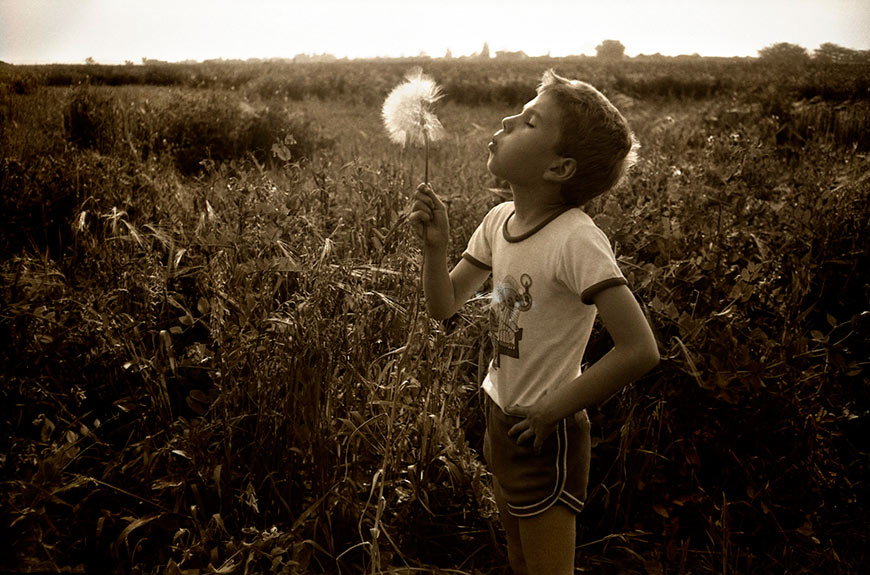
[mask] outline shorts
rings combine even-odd
[[[529,517],[542,513],[559,501],[578,513],[584,506],[589,476],[590,458],[590,424],[585,410],[559,422],[555,431],[545,440],[540,453],[534,452],[531,440],[518,445],[516,439],[508,436],[508,430],[524,418],[506,414],[485,392],[486,430],[484,441],[484,457],[491,471],[497,479],[510,514],[517,517]]]

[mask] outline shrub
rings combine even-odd
[[[132,151],[135,160],[170,158],[182,175],[195,175],[201,171],[203,160],[218,163],[252,157],[262,164],[272,159],[272,146],[277,142],[284,142],[294,161],[307,157],[331,145],[329,138],[309,119],[302,114],[294,112],[281,102],[251,103],[232,93],[177,91],[169,98],[156,102],[131,96],[129,100],[120,99],[105,88],[80,85],[74,90],[64,114],[64,123],[67,139],[78,147],[127,157]]]
[[[7,256],[31,249],[41,252],[47,252],[55,257],[61,257],[70,239],[69,223],[80,199],[75,172],[67,170],[67,157],[47,157],[24,160],[5,158],[0,161],[0,189],[5,190],[0,196],[0,209],[2,220],[3,233],[0,239],[0,254]]]
[[[631,193],[621,192],[602,203],[598,217],[625,255],[632,285],[647,305],[664,352],[661,373],[629,390],[594,418],[606,438],[597,451],[607,460],[617,459],[621,466],[606,472],[600,493],[604,509],[588,508],[590,518],[599,513],[604,529],[592,537],[642,524],[666,541],[665,556],[675,562],[692,533],[705,533],[733,569],[751,572],[753,558],[765,557],[773,547],[788,549],[823,538],[832,521],[855,521],[867,511],[859,504],[830,507],[832,500],[857,502],[830,480],[856,471],[853,462],[859,450],[848,412],[868,413],[867,397],[855,391],[866,383],[866,344],[858,333],[865,322],[862,305],[870,295],[859,271],[870,262],[865,238],[868,232],[866,175],[859,168],[829,159],[830,148],[821,140],[807,141],[796,159],[776,155],[774,126],[749,113],[745,119],[710,130],[697,155],[680,136],[696,132],[687,116],[656,133],[641,127],[640,140],[655,151],[642,163]],[[784,552],[777,560],[794,569],[820,569],[837,561],[831,554],[810,548],[794,554]],[[799,166],[783,181],[783,165],[797,161]],[[743,548],[743,561],[726,551],[734,545]],[[626,443],[647,446],[638,453],[624,451]],[[863,537],[839,549],[854,553]]]
[[[83,84],[74,89],[64,114],[64,123],[68,141],[82,148],[94,149],[107,154],[112,153],[118,140],[118,111],[114,97],[102,90]]]
[[[160,140],[152,144],[160,153],[169,155],[183,175],[199,174],[204,160],[218,163],[252,157],[262,164],[272,159],[272,146],[278,142],[285,143],[293,161],[311,156],[318,151],[331,146],[330,139],[304,114],[291,112],[284,104],[251,104],[243,100],[226,95],[211,94],[205,97],[194,95],[184,96],[169,109],[158,110],[151,133],[159,134]]]

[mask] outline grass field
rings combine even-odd
[[[626,183],[586,208],[610,237],[620,264],[655,328],[663,360],[655,371],[593,410],[593,486],[579,525],[577,572],[658,574],[743,573],[858,573],[867,562],[870,288],[869,67],[859,64],[782,68],[753,61],[698,60],[604,64],[588,59],[518,62],[340,62],[319,65],[214,63],[197,65],[0,67],[0,337],[2,424],[0,567],[10,570],[183,574],[302,573],[501,573],[506,561],[488,475],[480,456],[483,425],[478,388],[489,352],[485,300],[478,297],[448,322],[430,321],[421,306],[419,245],[405,221],[411,192],[423,176],[423,153],[391,145],[380,121],[380,103],[411,65],[420,63],[447,92],[438,114],[449,135],[431,151],[430,181],[449,203],[454,262],[483,214],[504,197],[503,186],[485,171],[486,145],[501,119],[531,97],[543,69],[591,80],[621,108],[641,141],[640,161]],[[596,330],[584,361],[594,362],[609,346],[606,332]]]

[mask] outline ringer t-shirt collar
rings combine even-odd
[[[571,209],[571,206],[566,206],[555,212],[543,220],[530,230],[516,236],[511,235],[508,229],[508,223],[515,214],[515,210],[511,212],[505,220],[503,226],[503,236],[505,240],[511,243],[515,243],[525,240],[539,231],[551,222],[567,211]]]

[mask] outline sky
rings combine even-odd
[[[298,54],[332,54],[340,58],[405,57],[424,53],[434,57],[471,55],[488,43],[492,54],[499,50],[522,51],[531,56],[595,55],[595,47],[606,39],[620,40],[629,56],[644,54],[723,56],[757,56],[758,50],[781,41],[798,44],[811,51],[827,41],[851,49],[870,50],[870,0],[525,0],[169,0],[0,0],[0,61],[16,64],[79,63],[90,57],[101,63],[141,62],[143,58],[171,61],[219,59],[290,58]]]

